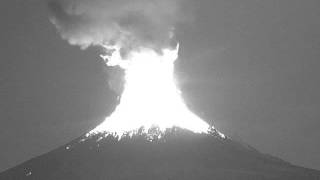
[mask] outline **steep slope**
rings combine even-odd
[[[199,179],[230,180],[234,179],[241,180],[246,180],[250,179],[259,180],[296,180],[320,180],[320,172],[304,168],[294,166],[286,162],[268,155],[261,154],[254,149],[220,136],[216,130],[208,134],[196,134],[189,131],[177,128],[173,128],[164,133],[160,133],[156,131],[125,136],[119,140],[113,136],[105,134],[98,134],[88,137],[84,136],[79,138],[68,144],[50,152],[30,160],[18,166],[8,170],[0,174],[0,180],[18,180],[22,179],[31,180],[105,180],[109,179],[152,180],[166,180],[170,179],[179,180]],[[163,137],[158,138],[159,134]]]

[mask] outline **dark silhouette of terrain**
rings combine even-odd
[[[69,143],[41,156],[34,158],[4,172],[0,173],[1,180],[103,180],[205,180],[320,180],[320,172],[315,170],[295,166],[280,159],[261,153],[254,149],[246,145],[234,141],[228,138],[222,138],[217,131],[213,130],[208,134],[196,134],[192,132],[178,128],[172,128],[163,133],[156,130],[152,130],[147,133],[138,133],[132,136],[127,135],[118,140],[118,138],[107,134],[97,134],[89,137],[83,136]],[[158,138],[159,134],[163,137]]]

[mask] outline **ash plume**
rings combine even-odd
[[[177,23],[185,20],[185,15],[182,14],[181,5],[185,0],[52,0],[47,4],[51,13],[50,20],[56,27],[60,33],[63,39],[67,40],[72,45],[77,45],[84,49],[90,46],[109,45],[116,45],[121,47],[122,56],[132,50],[139,49],[140,47],[151,48],[158,52],[165,47],[171,47],[173,37],[174,25]]]

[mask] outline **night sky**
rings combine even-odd
[[[176,72],[185,100],[192,110],[208,122],[214,124],[217,129],[235,139],[249,144],[262,152],[272,154],[297,165],[320,169],[320,120],[320,60],[320,2],[316,0],[264,0],[194,0],[187,4],[186,10],[193,11],[193,17],[188,24],[182,24],[176,27],[177,38],[180,42],[180,58],[176,65]],[[101,50],[93,48],[83,51],[79,47],[71,46],[61,38],[54,26],[49,22],[46,2],[39,0],[2,0],[0,4],[0,58],[0,171],[7,169],[33,157],[49,151],[76,138],[95,127],[114,109],[117,95],[108,88],[108,70],[99,56]]]

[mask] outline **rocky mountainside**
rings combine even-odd
[[[217,131],[212,130],[207,134],[196,134],[187,130],[176,128],[172,128],[163,133],[160,132],[155,129],[145,132],[141,131],[137,133],[125,135],[121,138],[115,136],[110,134],[96,134],[88,137],[85,135],[69,143],[41,156],[34,158],[4,172],[0,173],[0,180],[95,180],[176,180],[268,180],[320,180],[320,172],[315,170],[295,166],[280,159],[259,152],[253,148],[234,141],[226,137],[221,136]]]

